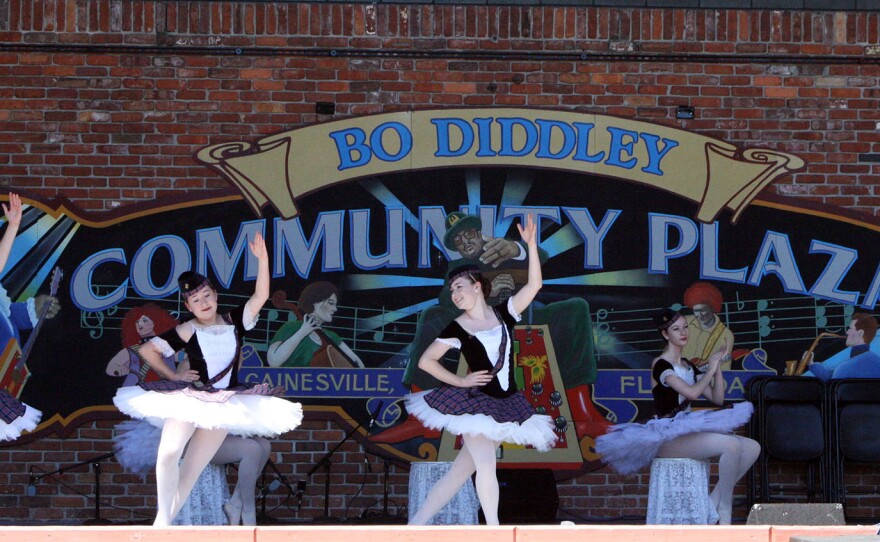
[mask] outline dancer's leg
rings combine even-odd
[[[204,469],[221,445],[227,433],[226,429],[211,429],[197,428],[190,439],[180,468],[177,494],[172,511],[172,519],[177,515],[188,497],[194,485]]]
[[[244,438],[237,436],[227,436],[220,448],[212,459],[210,463],[218,464],[239,463],[237,483],[228,502],[223,508],[231,524],[238,525],[240,520],[245,525],[256,525],[255,492],[256,482],[268,459],[271,448],[270,442],[261,437]]]
[[[259,451],[249,455],[248,465],[240,467],[239,476],[239,480],[235,489],[240,491],[242,495],[243,503],[242,521],[244,525],[256,525],[256,482],[269,459],[271,451],[271,443],[266,439],[262,437],[252,437],[250,440],[258,445]],[[247,476],[242,479],[243,471],[246,471]]]
[[[760,444],[756,441],[747,437],[737,436],[742,452],[740,462],[737,469],[737,480],[741,479],[748,471],[756,461],[760,454],[761,448]]]
[[[499,486],[496,474],[496,450],[499,444],[484,437],[471,437],[465,436],[464,440],[475,465],[476,473],[476,490],[487,525],[498,525]]]
[[[157,494],[157,515],[154,522],[155,526],[169,526],[176,515],[174,508],[177,495],[179,479],[179,460],[187,443],[195,430],[194,424],[171,419],[167,419],[164,425],[158,449],[156,468]]]
[[[475,471],[475,465],[468,448],[467,439],[454,461],[450,469],[429,491],[422,505],[409,522],[412,525],[425,525],[453,498]]]
[[[658,457],[681,457],[699,459],[718,457],[718,480],[710,495],[712,502],[716,504],[720,519],[719,524],[730,524],[732,519],[732,506],[734,485],[745,473],[757,457],[760,448],[755,441],[734,435],[714,433],[695,433],[686,435],[665,444],[658,453]]]

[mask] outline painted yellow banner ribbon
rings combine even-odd
[[[804,166],[803,160],[793,155],[765,149],[740,149],[726,142],[679,129],[615,117],[550,110],[515,108],[491,109],[448,109],[390,113],[318,124],[264,137],[255,143],[235,142],[214,145],[199,150],[196,158],[236,185],[256,212],[270,204],[286,219],[298,215],[297,199],[309,193],[348,180],[408,170],[463,167],[498,166],[544,168],[572,171],[648,185],[679,195],[698,204],[697,219],[709,223],[725,208],[732,210],[734,222],[753,198],[769,183]]]

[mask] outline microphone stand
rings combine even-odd
[[[325,475],[324,488],[324,506],[322,519],[329,522],[332,519],[329,513],[330,481],[331,467],[332,463],[330,459],[333,455],[358,429],[362,427],[362,423],[358,422],[345,436],[342,440],[341,440],[330,450],[320,458],[306,474],[306,479],[308,479],[319,469],[323,467]],[[301,496],[305,482],[302,482],[300,486],[300,506],[301,504]]]
[[[383,462],[384,466],[383,473],[384,471],[383,480],[383,518],[389,518],[389,473],[390,463],[388,459],[383,457]]]
[[[262,474],[262,486],[260,491],[261,505],[261,524],[276,524],[280,521],[267,515],[266,506],[266,496],[273,490],[272,486],[273,482],[266,483],[266,471],[264,466]],[[278,485],[284,485],[288,491],[288,499],[296,494],[293,488],[285,476],[278,470],[271,458],[267,460],[267,464],[275,474]],[[274,486],[276,490],[278,486]]]
[[[383,474],[382,483],[383,487],[382,514],[368,515],[370,509],[364,510],[362,517],[368,517],[371,522],[384,521],[388,523],[398,523],[401,519],[399,516],[389,514],[389,505],[390,501],[389,496],[390,485],[389,480],[391,461],[386,457],[376,454],[368,454],[383,460]]]
[[[260,525],[271,524],[276,524],[280,522],[276,518],[268,516],[266,508],[266,502],[268,494],[271,492],[271,483],[266,483],[266,474],[264,469],[262,476],[262,485],[260,489],[261,509],[260,515],[258,519]]]
[[[101,461],[114,457],[115,452],[110,452],[105,454],[87,459],[83,461],[70,465],[61,467],[57,470],[45,473],[36,474],[30,473],[30,483],[32,484],[45,478],[57,474],[63,474],[67,471],[86,465],[91,464],[95,474],[94,491],[95,514],[94,518],[83,522],[83,525],[105,525],[113,523],[101,518],[100,505],[100,487]]]

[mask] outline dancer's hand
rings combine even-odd
[[[176,371],[170,379],[170,380],[174,381],[193,382],[199,379],[199,375],[197,371],[193,370],[189,370],[187,371],[177,373]]]
[[[726,338],[721,349],[711,355],[708,359],[709,371],[713,373],[717,371],[721,363],[726,359],[729,354],[730,350],[730,345]]]
[[[21,203],[20,198],[17,194],[9,192],[9,202],[8,207],[6,203],[2,204],[4,214],[9,226],[16,229],[19,227],[22,215]]]
[[[250,250],[254,256],[259,259],[268,258],[268,252],[266,246],[265,241],[261,233],[257,232],[254,237],[253,241],[248,243]]]
[[[518,229],[523,241],[529,245],[536,243],[537,235],[537,226],[534,220],[534,216],[531,214],[527,214],[525,226],[521,224],[517,224]]]
[[[483,386],[489,383],[494,377],[486,370],[480,370],[482,371],[471,372],[462,379],[461,387],[468,388],[478,386]]]

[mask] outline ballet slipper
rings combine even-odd
[[[247,526],[254,526],[257,524],[257,520],[255,511],[253,512],[246,512],[242,511],[241,518],[241,524]]]
[[[236,505],[236,504],[231,501],[227,501],[222,507],[227,519],[229,525],[233,526],[237,526],[240,524],[241,520],[242,505],[240,503]]]
[[[728,504],[727,503],[719,502],[717,507],[717,511],[719,516],[719,525],[732,525],[732,503]]]

